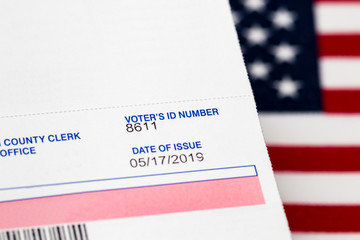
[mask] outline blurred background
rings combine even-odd
[[[292,234],[294,240],[311,239],[360,239],[360,0],[230,0],[234,20],[257,105],[263,131]]]

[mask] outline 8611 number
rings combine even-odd
[[[130,123],[126,124],[126,131],[130,133],[135,132],[140,132],[144,130],[149,130],[154,129],[152,130],[157,130],[157,127],[156,122],[152,122],[150,123],[147,122],[143,123]]]

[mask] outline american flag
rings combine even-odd
[[[294,240],[311,239],[360,239],[360,0],[230,0],[236,27],[260,115],[261,122],[279,189]]]

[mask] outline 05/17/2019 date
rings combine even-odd
[[[130,166],[134,168],[141,167],[157,166],[166,165],[172,165],[189,163],[194,162],[201,162],[204,160],[204,156],[202,152],[198,152],[196,153],[184,154],[180,154],[166,155],[149,157],[135,158],[130,159]]]

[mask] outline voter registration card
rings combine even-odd
[[[224,0],[137,0],[93,0],[33,1],[17,0],[0,3],[0,198],[0,240],[50,240],[191,239],[290,239],[287,223],[277,189],[257,115],[256,107],[239,46],[228,3]]]

